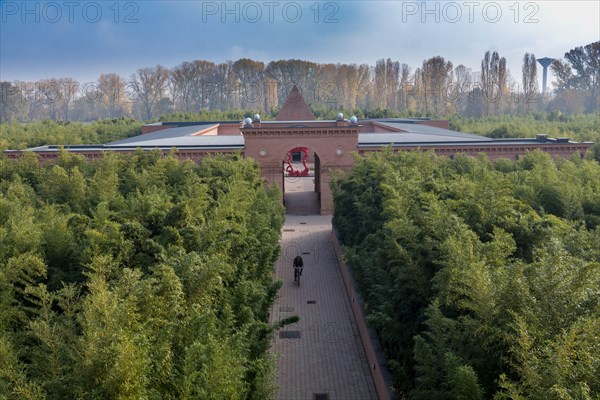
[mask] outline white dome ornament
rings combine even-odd
[[[337,118],[337,120],[341,121],[342,119],[343,121],[344,117],[343,113],[339,112],[341,113],[338,113]]]
[[[259,114],[257,112],[256,115],[255,113],[253,117],[254,121],[255,122],[260,122],[261,118]]]
[[[248,117],[244,121],[244,127],[251,127],[252,125],[252,119]]]
[[[357,118],[356,116],[352,116],[350,119],[350,123],[352,124],[356,124],[357,122]]]

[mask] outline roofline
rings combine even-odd
[[[143,126],[170,126],[174,125],[182,127],[185,126],[204,125],[209,124],[229,124],[243,123],[244,118],[240,120],[226,120],[204,121],[161,121],[153,123],[144,124]],[[397,118],[358,118],[358,121],[383,122],[396,122],[413,123],[427,121],[437,121],[430,118],[411,117],[409,118],[399,117]],[[289,122],[293,123],[298,122],[309,122],[313,123],[317,122],[336,122],[336,119],[326,119],[304,120],[299,120],[279,121],[274,119],[272,120],[261,120],[261,123],[282,123]],[[252,118],[252,114],[248,117]]]
[[[229,120],[207,121],[164,121],[159,123],[153,124],[146,124],[143,126],[169,126],[176,125],[176,127],[181,127],[198,125],[217,124],[226,124],[230,123],[233,124],[242,123],[243,119],[241,120]]]
[[[482,146],[486,147],[493,146],[507,146],[532,145],[538,148],[541,147],[554,147],[567,145],[574,146],[590,146],[594,144],[593,142],[551,142],[541,143],[534,140],[526,139],[522,141],[512,140],[513,143],[503,143],[495,141],[469,141],[441,142],[361,142],[358,143],[358,148],[371,147],[391,146],[394,147],[426,147],[449,146],[455,147],[466,146]]]
[[[421,117],[391,117],[389,118],[358,118],[359,121],[363,121],[386,122],[397,122],[400,120],[406,123],[411,123],[427,121],[448,121],[446,120],[432,120],[431,118]]]
[[[35,153],[53,153],[58,152],[62,149],[68,150],[74,153],[81,152],[96,152],[119,151],[130,151],[138,149],[147,150],[152,150],[156,149],[161,150],[204,150],[227,149],[237,149],[241,150],[246,149],[244,145],[234,144],[236,145],[215,145],[197,146],[193,145],[161,146],[130,146],[108,147],[66,147],[58,146],[60,147],[52,147],[16,150],[4,150],[4,153],[11,154],[16,154],[28,152]]]

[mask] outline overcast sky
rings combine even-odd
[[[416,68],[427,58],[440,55],[457,65],[463,64],[477,71],[486,50],[497,51],[506,58],[511,74],[517,81],[521,80],[520,66],[524,52],[532,52],[538,57],[561,57],[572,48],[600,40],[599,1],[429,1],[248,1],[73,1],[0,1],[1,10],[0,47],[0,80],[34,81],[45,78],[72,77],[83,82],[95,81],[100,73],[116,72],[128,78],[137,68],[158,65],[172,67],[184,61],[202,59],[218,62],[246,57],[266,62],[293,58],[318,62],[374,64],[377,59],[389,57]]]

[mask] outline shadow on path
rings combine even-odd
[[[320,215],[320,208],[318,201],[317,192],[312,192],[304,191],[302,192],[289,192],[285,193],[284,197],[286,212],[286,214],[297,215]]]

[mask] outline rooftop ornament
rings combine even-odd
[[[245,128],[252,127],[252,119],[248,117],[244,121],[244,126]]]
[[[338,113],[337,118],[338,121],[342,121],[344,120],[344,116],[343,113],[339,112],[341,113]]]
[[[358,121],[356,116],[354,116],[350,117],[350,120],[349,120],[351,124],[356,124],[357,122]]]

